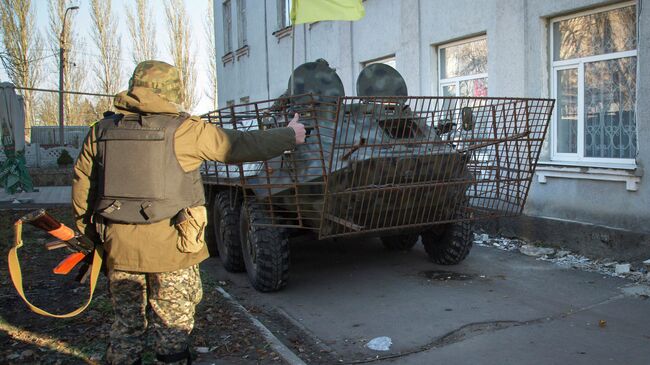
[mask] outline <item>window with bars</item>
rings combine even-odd
[[[637,149],[636,126],[636,83],[637,55],[636,6],[632,3],[623,3],[582,13],[556,18],[551,21],[552,63],[553,96],[557,99],[552,130],[552,159],[562,161],[613,163],[626,163],[633,164]]]
[[[232,23],[231,4],[230,0],[224,0],[222,7],[223,20],[224,52],[226,54],[232,52]]]
[[[487,38],[482,36],[448,44],[439,47],[439,95],[446,96],[473,96],[477,97],[488,96],[487,51]]]
[[[290,14],[291,6],[291,0],[277,0],[277,12],[278,16],[277,17],[278,29],[283,29],[287,27],[291,26]]]
[[[237,11],[238,43],[238,48],[241,48],[247,45],[247,33],[246,29],[247,25],[246,14],[246,0],[237,0]]]

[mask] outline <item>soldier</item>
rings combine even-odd
[[[244,132],[221,129],[183,113],[178,105],[181,86],[177,69],[161,61],[144,61],[137,66],[129,83],[129,89],[116,95],[114,102],[117,113],[106,117],[91,128],[75,165],[72,192],[73,208],[78,229],[104,245],[114,317],[106,359],[109,364],[140,364],[147,329],[152,330],[157,360],[163,363],[191,364],[188,336],[193,328],[195,308],[203,296],[198,264],[209,256],[203,237],[207,222],[203,186],[198,168],[203,160],[214,160],[229,163],[266,160],[304,143],[305,131],[296,114],[287,127],[261,131]]]

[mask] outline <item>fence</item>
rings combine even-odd
[[[67,150],[71,157],[75,160],[79,154],[81,149],[70,146],[62,147],[57,146],[44,148],[37,144],[32,143],[25,146],[25,158],[27,167],[36,167],[43,168],[58,167],[57,160],[63,150]],[[0,150],[0,162],[3,162],[6,158],[4,151]]]
[[[59,145],[60,129],[58,126],[32,126],[31,131],[31,144],[38,144],[42,146],[52,146]],[[74,146],[76,148],[80,148],[83,143],[85,137],[89,130],[89,126],[66,126],[64,129],[64,141],[66,145]]]

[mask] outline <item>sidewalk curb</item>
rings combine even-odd
[[[225,290],[221,287],[217,286],[216,290],[227,300],[236,307],[258,328],[265,339],[270,345],[272,349],[290,365],[308,365],[303,361],[285,345],[263,324]]]

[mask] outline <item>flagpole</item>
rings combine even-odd
[[[365,14],[365,10],[361,0],[322,0],[318,1],[308,0],[292,0],[291,5],[290,16],[292,29],[291,32],[292,41],[291,60],[291,80],[288,92],[293,96],[294,92],[295,45],[295,29],[297,23],[304,24],[327,20],[348,20],[352,21],[362,19]],[[306,30],[304,33],[304,51],[306,60]],[[330,3],[328,4],[320,4],[322,3]]]
[[[295,66],[294,68],[295,56],[295,31],[296,25],[292,23],[292,32],[291,39],[292,37],[291,68],[291,76],[290,81],[291,79],[290,88],[290,96],[293,96],[294,92],[294,82],[295,84],[294,76],[294,72]]]

